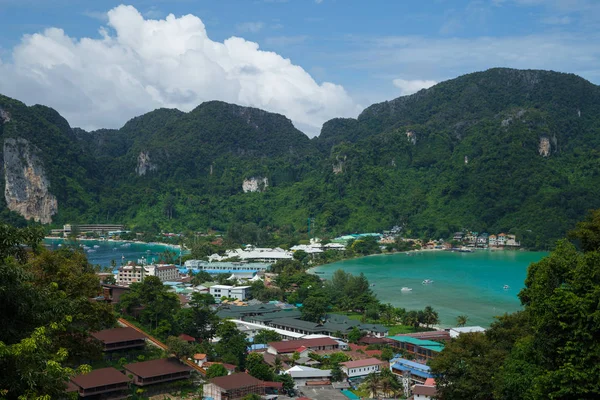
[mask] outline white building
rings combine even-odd
[[[284,373],[289,375],[293,378],[294,382],[297,386],[305,386],[307,382],[314,381],[318,381],[329,380],[331,377],[331,370],[322,370],[314,368],[303,366],[297,365],[285,371]]]
[[[469,327],[458,327],[452,328],[449,330],[450,336],[451,338],[455,338],[464,333],[483,332],[487,331],[483,327],[477,326],[471,326]]]
[[[216,261],[220,261],[233,258],[237,258],[242,261],[260,262],[269,263],[274,263],[280,260],[293,259],[293,255],[292,252],[277,248],[272,249],[268,248],[256,248],[248,245],[245,249],[228,250],[224,256],[219,256],[218,254],[214,254],[208,257],[210,262]]]
[[[153,275],[159,278],[161,282],[172,281],[178,280],[180,276],[179,277],[179,272],[178,268],[174,265],[160,265],[158,266],[154,266],[154,271]]]
[[[189,260],[184,263],[185,268],[191,269],[195,271],[201,270],[213,273],[223,272],[224,273],[235,273],[239,271],[246,272],[254,272],[267,271],[271,264],[265,263],[230,262],[208,262],[201,260]],[[216,256],[219,259],[224,258],[216,254],[210,257]]]
[[[363,360],[351,361],[340,363],[341,369],[349,378],[367,375],[371,373],[379,373],[381,369],[383,362],[375,358],[369,358]]]
[[[212,296],[219,300],[222,297],[234,298],[240,300],[246,300],[249,295],[250,286],[239,286],[219,285],[215,285],[210,287],[209,291]]]
[[[135,265],[126,265],[118,268],[118,272],[116,276],[116,281],[117,285],[124,286],[128,286],[133,283],[137,283],[141,282],[145,276],[152,275],[148,267],[146,267]]]
[[[427,385],[415,384],[412,389],[413,395],[412,399],[417,400],[430,400],[434,399],[437,393],[435,386]]]

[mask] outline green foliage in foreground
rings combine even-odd
[[[523,311],[500,317],[485,334],[476,333],[463,335],[448,344],[440,355],[431,362],[432,371],[438,375],[438,389],[444,399],[523,399],[527,400],[558,399],[590,399],[600,396],[600,346],[597,339],[600,332],[600,244],[600,210],[594,212],[568,235],[581,245],[580,249],[566,240],[561,240],[554,251],[549,256],[530,266],[524,288],[519,295],[524,307]]]

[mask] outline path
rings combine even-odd
[[[130,322],[122,318],[118,318],[118,323],[124,326],[129,327],[143,334],[148,340],[151,344],[163,350],[168,351],[168,347],[163,343],[159,340],[148,334]],[[198,372],[204,377],[206,376],[206,370],[198,365],[191,361],[186,359],[187,360],[182,360],[183,362]]]

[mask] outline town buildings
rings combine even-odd
[[[71,378],[68,387],[67,392],[77,392],[80,398],[85,399],[109,399],[114,400],[127,398],[129,394],[129,389],[130,379],[115,368],[110,367],[94,370],[86,374],[78,375]]]
[[[381,369],[385,362],[375,358],[368,358],[368,359],[352,361],[344,362],[340,363],[340,366],[343,372],[350,378],[358,377],[367,375],[371,373],[379,373]]]
[[[443,350],[444,346],[443,344],[429,340],[418,339],[408,336],[399,336],[388,337],[390,345],[396,350],[398,351],[402,350],[414,356],[416,360],[425,362],[434,357]]]
[[[448,330],[449,334],[451,338],[456,338],[461,334],[466,333],[481,332],[485,332],[486,330],[485,328],[478,326],[471,326],[469,327],[455,327]]]
[[[397,375],[402,376],[408,375],[412,383],[424,384],[428,378],[433,378],[430,367],[424,364],[416,362],[402,358],[396,358],[390,361],[390,369],[393,373]]]
[[[178,280],[180,277],[178,268],[174,265],[137,265],[131,262],[127,265],[119,267],[117,271],[116,281],[118,285],[127,286],[133,283],[137,283],[142,282],[145,277],[150,276],[156,276],[163,282]]]
[[[310,352],[322,350],[339,350],[340,345],[337,341],[328,337],[323,338],[309,339],[304,339],[288,341],[272,342],[267,345],[269,345],[267,352],[274,355],[289,355],[297,352],[301,353],[306,350]]]
[[[210,293],[215,299],[219,299],[223,297],[232,298],[243,301],[247,299],[249,295],[250,291],[250,286],[241,286],[219,285],[214,285],[209,288]]]
[[[134,329],[129,327],[120,327],[118,328],[108,329],[92,333],[91,336],[93,337],[102,343],[104,351],[111,351],[131,349],[139,349],[144,347],[146,343],[146,336]]]
[[[219,377],[211,379],[208,383],[203,385],[203,397],[212,399],[213,400],[234,400],[241,399],[250,394],[255,394],[261,396],[265,395],[265,387],[262,381],[245,373],[237,373],[231,375]]]
[[[297,386],[304,386],[308,384],[310,385],[309,382],[318,382],[329,381],[331,377],[331,370],[323,370],[315,368],[299,365],[295,365],[284,372],[289,375],[293,378],[294,382]]]
[[[153,384],[169,382],[177,380],[190,378],[192,369],[187,365],[182,363],[178,360],[174,359],[158,359],[154,360],[133,363],[124,365],[125,372],[132,375],[134,384],[141,387]]]

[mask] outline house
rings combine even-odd
[[[516,235],[508,234],[506,236],[506,244],[507,246],[518,247],[520,246],[520,242],[517,242],[516,239]]]
[[[146,343],[146,336],[142,333],[130,327],[122,327],[118,328],[108,329],[92,333],[91,336],[103,343],[103,351],[112,351],[130,349],[139,349],[144,347]]]
[[[478,326],[471,326],[469,327],[460,327],[450,328],[449,333],[451,338],[456,338],[461,334],[466,333],[481,332],[485,332],[486,330],[485,328]]]
[[[223,297],[234,298],[242,301],[247,299],[249,295],[250,290],[250,286],[238,286],[240,287],[225,285],[214,285],[209,288],[210,293],[215,299],[219,299]]]
[[[120,296],[124,293],[128,292],[130,290],[128,287],[116,285],[106,284],[102,284],[102,296],[104,297],[104,301],[114,304],[120,302]]]
[[[71,378],[68,391],[77,391],[80,398],[89,399],[95,398],[110,399],[124,399],[128,397],[129,393],[129,389],[130,379],[115,368],[110,367],[94,370],[86,374],[78,375]]]
[[[250,394],[255,394],[261,396],[265,395],[265,387],[264,382],[245,373],[237,373],[231,375],[219,377],[211,379],[208,383],[203,385],[203,397],[212,399],[213,400],[232,400],[241,399]]]
[[[506,241],[507,239],[506,234],[502,233],[501,232],[498,236],[497,241],[497,245],[500,246],[504,246],[506,245]]]
[[[403,350],[414,356],[418,362],[421,360],[426,361],[434,357],[443,350],[444,346],[443,344],[429,340],[418,339],[408,336],[396,335],[398,336],[389,337],[391,346],[398,351]]]
[[[323,370],[305,366],[297,365],[285,371],[284,373],[290,375],[294,381],[297,386],[303,386],[308,385],[308,382],[323,381],[329,381],[331,376],[331,370]]]
[[[185,334],[181,334],[177,337],[180,339],[188,343],[192,344],[196,343],[196,339],[193,337],[189,335]]]
[[[462,242],[464,234],[463,232],[455,232],[453,236],[453,240],[457,241]]]
[[[340,366],[343,372],[350,378],[367,375],[371,373],[379,373],[381,369],[385,362],[375,358],[362,359],[364,360],[351,361],[340,363]]]
[[[133,383],[138,386],[145,386],[160,383],[169,382],[182,379],[190,379],[192,368],[176,359],[157,359],[153,360],[133,363],[124,365],[125,373],[133,375]]]
[[[205,362],[206,364],[207,359],[207,355],[202,353],[195,353],[193,357],[193,361],[196,365],[201,366],[203,366]]]
[[[488,235],[487,233],[483,233],[477,237],[477,247],[486,247],[486,246],[488,243]]]
[[[415,384],[412,389],[413,396],[408,399],[410,400],[430,400],[434,399],[437,393],[435,385]]]
[[[297,351],[300,352],[308,351],[309,352],[321,350],[339,350],[339,343],[335,340],[326,336],[325,338],[307,339],[295,340],[289,341],[273,342],[269,343],[269,346],[267,350],[268,353],[276,355],[288,354],[292,354]]]
[[[395,374],[401,376],[408,374],[410,378],[413,383],[421,384],[425,383],[427,379],[434,377],[429,366],[402,358],[396,358],[390,361],[390,370]]]
[[[498,244],[498,240],[496,235],[490,235],[489,238],[489,246],[497,246]]]

